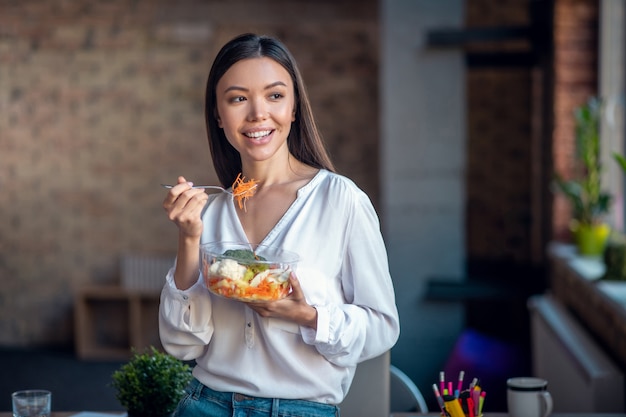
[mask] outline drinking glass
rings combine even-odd
[[[32,389],[30,390],[23,390],[12,393],[12,401],[13,417],[50,417],[51,409],[51,392],[46,390]]]

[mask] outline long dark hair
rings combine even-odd
[[[231,66],[243,59],[262,57],[267,57],[275,61],[287,70],[291,77],[295,92],[295,120],[292,124],[287,140],[290,153],[301,162],[316,168],[323,168],[331,171],[335,170],[316,126],[309,101],[302,78],[294,58],[288,50],[279,40],[266,36],[261,36],[249,33],[236,37],[224,45],[218,53],[211,68],[207,81],[205,99],[205,115],[209,145],[213,163],[219,180],[223,186],[228,187],[233,183],[242,168],[241,158],[238,152],[228,141],[223,131],[218,125],[216,103],[216,88],[219,81]]]

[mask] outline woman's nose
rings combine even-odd
[[[267,118],[269,114],[269,112],[266,104],[263,100],[259,99],[250,100],[249,116],[249,119],[253,121],[258,120],[263,120]]]

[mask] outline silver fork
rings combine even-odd
[[[235,196],[245,193],[243,192],[235,194],[231,191],[224,188],[220,186],[208,185],[195,185],[191,188],[198,189],[214,189],[222,191],[223,192]],[[161,186],[165,188],[170,189],[174,187],[174,185],[166,184],[161,184]],[[253,188],[257,188],[257,184],[256,183]]]

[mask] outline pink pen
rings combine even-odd
[[[439,375],[439,385],[440,383],[439,391],[442,393],[444,391],[445,387],[445,375],[444,371],[441,371]]]
[[[453,395],[454,393],[453,388],[453,384],[450,380],[448,383],[448,393],[449,395]]]
[[[439,406],[443,414],[445,415],[445,404],[440,392],[439,391],[436,384],[433,384],[433,390],[437,400]]]
[[[459,374],[458,380],[457,389],[459,393],[462,391],[462,386],[464,378],[464,371],[460,371]]]
[[[478,378],[473,378],[472,382],[471,382],[469,387],[471,391],[472,390],[473,390],[475,385],[478,383]]]

